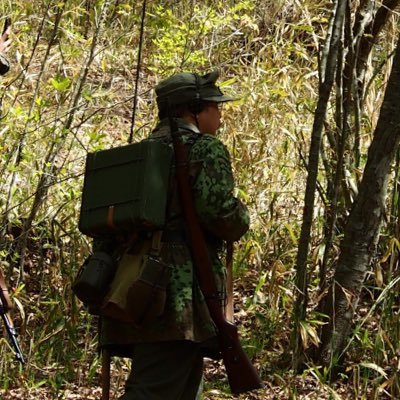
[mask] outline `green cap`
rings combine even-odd
[[[220,103],[234,100],[235,99],[222,93],[219,87],[215,84],[219,76],[219,70],[215,70],[202,76],[194,73],[179,73],[160,82],[155,89],[157,96],[157,104],[163,103],[168,100],[169,104],[174,105],[180,105],[192,102],[196,100],[214,102]]]

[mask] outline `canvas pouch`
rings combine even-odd
[[[72,286],[72,289],[75,294],[84,304],[88,306],[92,314],[97,314],[100,306],[101,305],[116,271],[117,263],[113,256],[103,251],[96,251],[87,258],[81,267],[75,280]]]
[[[122,256],[117,268],[116,273],[101,308],[101,314],[107,317],[137,325],[141,325],[149,323],[162,315],[165,309],[166,297],[166,291],[171,273],[171,267],[160,259],[159,255],[161,246],[161,232],[157,232],[153,234],[153,240],[145,242],[135,254],[127,252]]]

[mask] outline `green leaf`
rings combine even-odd
[[[70,87],[71,81],[69,78],[65,77],[58,77],[57,79],[52,78],[50,81],[52,85],[57,91],[61,92],[65,92]]]

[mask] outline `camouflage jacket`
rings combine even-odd
[[[128,354],[123,348],[132,343],[180,340],[189,340],[197,342],[204,342],[215,337],[215,328],[196,280],[189,248],[184,231],[184,221],[179,202],[176,181],[172,172],[167,213],[167,221],[163,236],[163,244],[161,256],[172,268],[172,274],[167,290],[167,302],[164,315],[148,326],[137,327],[103,318],[100,333],[100,346],[113,346],[114,350],[122,346],[122,354]],[[221,308],[225,303],[225,269],[219,257],[225,240],[233,241],[239,239],[249,228],[249,215],[246,207],[233,195],[234,183],[229,154],[224,144],[214,136],[200,133],[196,127],[182,120],[178,120],[179,131],[189,154],[192,192],[196,210],[203,228],[213,265],[217,286],[221,296]],[[168,121],[162,120],[147,140],[160,140],[172,145]]]
[[[2,75],[6,74],[9,70],[10,66],[9,67],[9,63],[7,59],[4,55],[0,53],[0,75]]]

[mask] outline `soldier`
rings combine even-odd
[[[2,75],[6,74],[9,70],[10,66],[8,61],[5,55],[8,51],[10,47],[11,43],[11,39],[9,39],[9,36],[11,32],[11,26],[9,26],[0,38],[0,75]]]
[[[119,400],[195,400],[199,395],[203,372],[203,357],[219,358],[215,329],[194,274],[191,253],[185,233],[185,223],[179,201],[176,183],[174,177],[170,188],[166,227],[162,234],[161,258],[173,269],[167,288],[167,297],[163,314],[151,322],[139,327],[103,317],[100,335],[100,346],[112,348],[115,354],[130,355],[133,359],[131,373],[126,383],[125,393]],[[156,87],[157,102],[160,122],[150,136],[149,140],[159,140],[172,145],[168,113],[177,119],[179,133],[187,149],[190,162],[191,187],[197,213],[204,231],[220,295],[221,307],[225,306],[226,299],[225,280],[225,270],[219,256],[223,248],[224,241],[237,241],[249,228],[249,215],[246,207],[233,195],[234,185],[229,153],[224,144],[215,135],[221,123],[221,105],[234,99],[223,94],[216,84],[219,74],[217,70],[202,76],[190,73],[180,73],[162,81]]]

